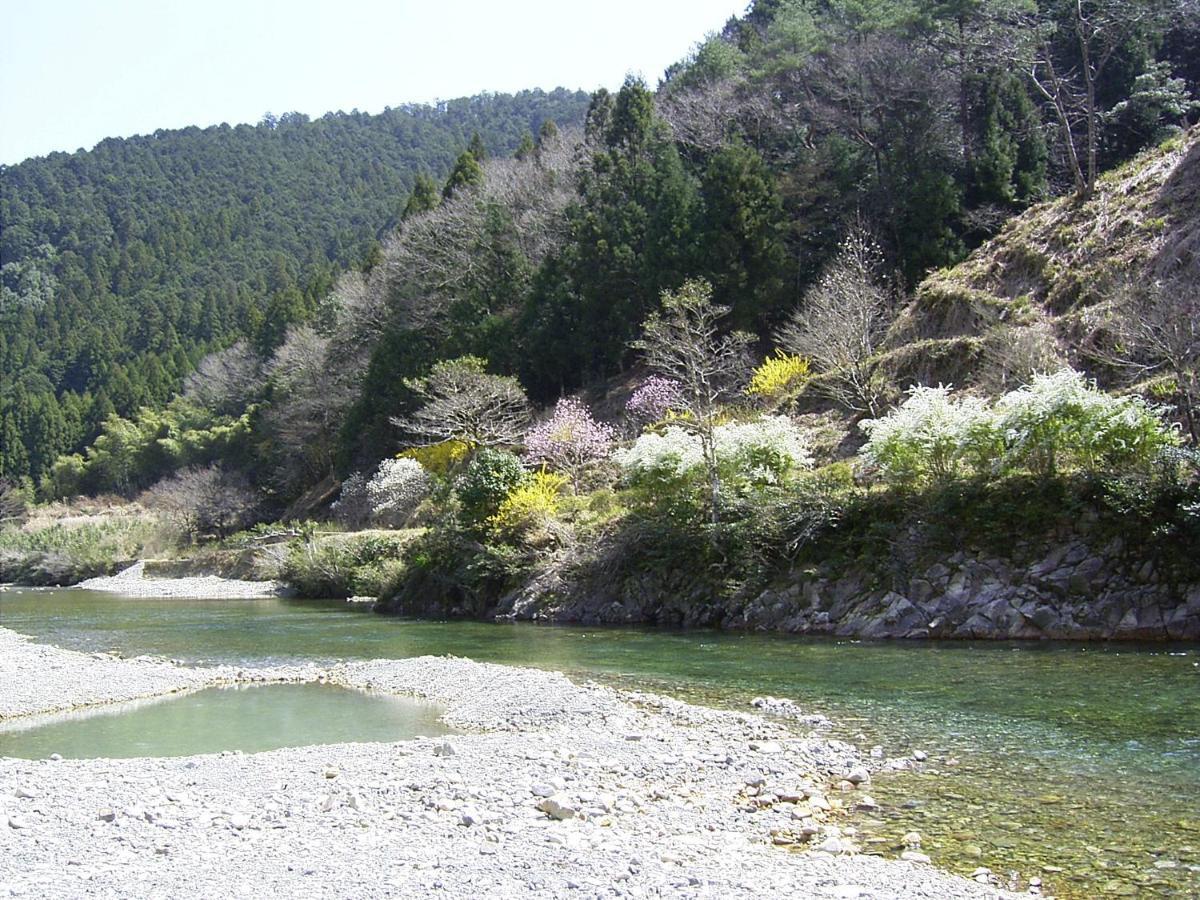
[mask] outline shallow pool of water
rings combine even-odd
[[[924,772],[879,778],[872,788],[880,813],[858,818],[867,849],[894,856],[902,833],[916,828],[935,863],[967,875],[977,866],[1043,878],[1047,892],[1063,896],[1200,896],[1200,649],[1195,645],[1136,645],[962,642],[873,642],[730,633],[429,622],[382,618],[344,604],[297,600],[205,601],[129,599],[80,591],[11,591],[0,594],[0,624],[53,643],[78,649],[160,654],[198,663],[252,663],[455,654],[483,660],[561,670],[571,675],[654,689],[698,702],[742,708],[759,693],[788,697],[839,722],[836,735],[898,755],[922,748],[932,757]]]
[[[188,693],[61,714],[0,727],[0,756],[41,759],[56,753],[65,758],[116,758],[185,756],[231,750],[254,752],[308,745],[351,742],[390,742],[445,733],[447,729],[439,722],[439,707],[411,699],[363,692],[322,684],[283,684],[208,688]]]

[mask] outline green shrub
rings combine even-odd
[[[289,544],[280,577],[301,595],[310,598],[342,598],[357,595],[378,596],[384,586],[395,580],[403,569],[407,545],[412,541],[413,532],[391,534],[372,533],[320,536],[310,535],[298,539]]]
[[[488,449],[483,449],[476,454],[462,474],[455,479],[454,487],[460,506],[460,520],[465,527],[481,532],[512,491],[530,477],[516,456],[507,452]]]

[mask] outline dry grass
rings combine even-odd
[[[888,339],[898,360],[907,361],[897,369],[922,370],[911,358],[926,349],[941,351],[946,340],[987,335],[992,342],[1005,330],[1049,325],[1068,361],[1080,366],[1098,315],[1111,296],[1124,283],[1147,283],[1172,273],[1200,281],[1200,127],[1147,152],[1100,178],[1094,197],[1083,204],[1071,196],[1044,203],[1013,219],[1002,232],[957,266],[933,273],[919,286],[916,298],[904,311]],[[964,374],[960,353],[948,353],[942,360],[951,367],[939,380],[986,379],[985,354]],[[942,371],[938,359],[929,358],[921,374],[936,375]]]

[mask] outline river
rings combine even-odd
[[[896,855],[903,832],[920,830],[923,849],[939,866],[968,875],[979,866],[1041,878],[1046,892],[1061,896],[1200,896],[1200,646],[1184,645],[934,642],[874,642],[718,632],[580,628],[388,619],[339,603],[293,600],[212,601],[131,599],[79,590],[9,590],[0,594],[0,625],[66,648],[160,654],[194,663],[270,663],[443,654],[560,670],[573,676],[661,691],[690,701],[744,709],[752,697],[765,694],[792,698],[807,710],[826,714],[838,723],[834,735],[899,756],[921,749],[931,757],[921,772],[881,776],[871,788],[880,810],[856,818],[865,851]]]

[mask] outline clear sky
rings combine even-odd
[[[0,0],[0,163],[11,164],[31,156],[90,147],[105,137],[148,133],[160,128],[258,121],[265,112],[299,111],[315,117],[332,110],[378,112],[386,106],[527,88],[618,86],[628,72],[642,74],[653,86],[666,66],[685,55],[694,43],[743,10],[749,0],[423,0],[4,0]]]

